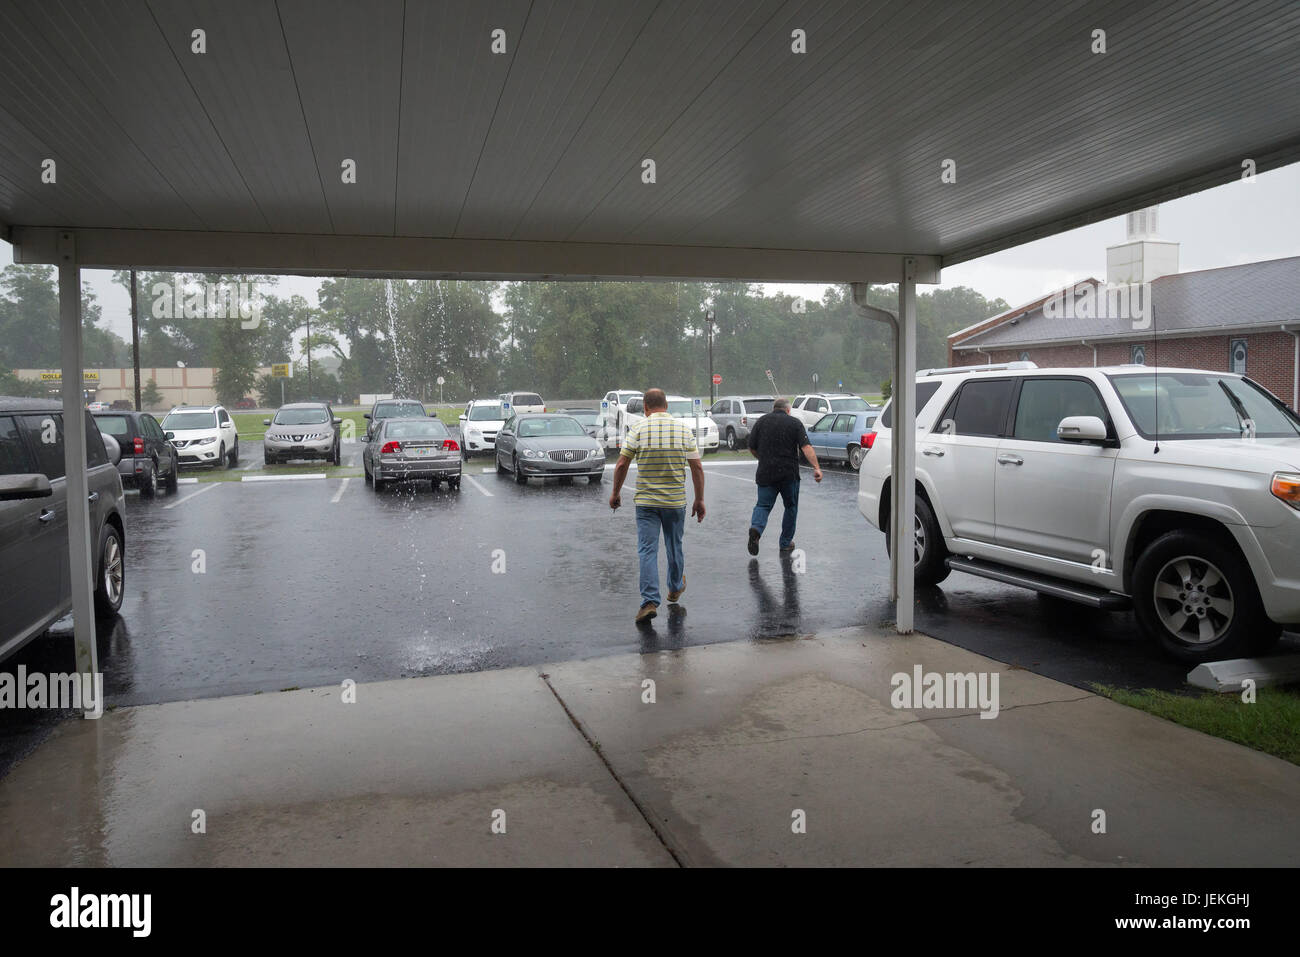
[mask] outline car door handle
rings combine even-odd
[[[1006,453],[1002,453],[998,455],[997,460],[999,464],[1012,465],[1018,466],[1023,464],[1023,459],[1018,456]]]
[[[100,496],[100,492],[92,492],[87,496],[88,502],[93,503],[97,502]]]
[[[943,457],[945,453],[943,449],[935,446],[930,446],[922,448],[922,454],[924,455],[938,457]]]
[[[55,516],[54,510],[50,509],[43,509],[39,516],[39,522],[46,523],[52,520]]]

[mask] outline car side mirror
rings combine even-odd
[[[174,431],[166,431],[164,434],[164,438],[167,440],[171,440],[174,439],[175,435]]]
[[[1106,425],[1098,416],[1070,416],[1061,420],[1057,428],[1057,436],[1061,441],[1080,442],[1094,441],[1104,442],[1108,437]]]
[[[341,425],[343,421],[341,417],[333,417],[332,421],[334,425]]]
[[[372,417],[370,413],[363,413],[363,417],[369,421]]]
[[[42,473],[31,473],[29,474],[18,474],[0,475],[0,501],[11,501],[50,497],[53,492],[48,478]]]
[[[462,414],[458,416],[459,421],[463,422],[467,420],[467,416],[464,414]]]
[[[272,420],[269,418],[263,418],[263,426],[269,426],[272,424]]]

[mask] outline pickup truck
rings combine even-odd
[[[1105,609],[1132,608],[1143,631],[1170,655],[1191,663],[1245,656],[1271,648],[1285,626],[1300,625],[1300,417],[1267,390],[1240,374],[1191,369],[1132,366],[1047,369],[1023,363],[923,371],[917,377],[914,557],[917,585],[936,585],[955,569]],[[859,476],[858,508],[869,523],[889,535],[893,402],[877,420]]]

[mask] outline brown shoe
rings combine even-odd
[[[673,591],[671,589],[668,594],[668,601],[671,603],[675,603],[686,590],[686,582],[684,574],[683,576],[683,583],[681,589]]]
[[[646,602],[640,608],[635,617],[635,621],[639,623],[656,617],[658,605],[653,602]]]

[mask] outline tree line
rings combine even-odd
[[[259,376],[257,369],[297,357],[293,378],[285,383],[285,399],[307,398],[306,356],[312,356],[311,391],[318,397],[350,401],[365,393],[393,392],[436,401],[440,376],[448,402],[510,390],[532,390],[557,398],[599,397],[611,388],[645,388],[651,383],[688,396],[709,394],[708,337],[712,330],[713,371],[722,377],[719,394],[775,391],[788,395],[813,389],[814,373],[820,389],[878,393],[889,374],[892,335],[886,324],[862,321],[852,308],[848,285],[828,286],[821,300],[805,300],[747,283],[404,280],[334,278],[321,280],[316,307],[300,296],[277,296],[274,277],[224,276],[138,272],[141,366],[215,366],[217,395],[227,404],[250,394],[271,407],[280,402],[280,381]],[[0,392],[18,392],[11,369],[59,366],[57,276],[53,267],[14,265],[0,272]],[[1008,308],[966,287],[921,291],[917,296],[919,366],[946,364],[946,335]],[[83,329],[87,367],[130,367],[131,344],[103,325],[102,309],[88,287],[83,287]],[[213,303],[212,289],[240,284],[258,291],[256,320]],[[871,286],[871,303],[896,312],[896,286]],[[128,288],[129,273],[117,272],[113,281]]]

